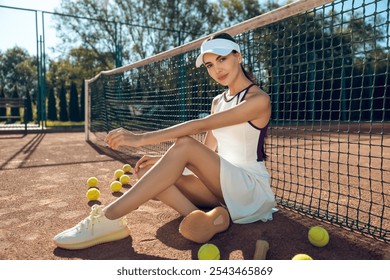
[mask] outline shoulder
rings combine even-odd
[[[270,103],[270,96],[258,86],[256,85],[254,86],[252,86],[248,91],[244,99],[248,101],[251,101],[265,103]]]
[[[223,99],[223,95],[224,95],[226,91],[223,92],[219,94],[213,98],[213,102],[218,102],[222,97]]]
[[[256,117],[250,121],[257,127],[264,127],[269,121],[271,113],[271,100],[269,95],[258,86],[253,86],[248,91],[244,101],[247,105],[248,111],[252,110],[257,113]]]
[[[212,103],[211,107],[211,111],[212,115],[214,113],[214,109],[223,97],[224,92],[214,97]]]
[[[224,93],[225,95],[225,90],[223,93],[219,94],[213,98],[212,105],[214,106],[219,103],[219,102],[223,97]]]

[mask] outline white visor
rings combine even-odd
[[[196,67],[200,67],[203,63],[203,55],[207,53],[211,53],[219,55],[225,56],[229,54],[234,50],[240,53],[240,49],[238,44],[230,40],[224,39],[214,39],[212,40],[203,42],[200,49],[201,53],[199,55],[196,60]]]

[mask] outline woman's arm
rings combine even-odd
[[[238,124],[249,121],[258,120],[264,118],[264,124],[268,123],[270,108],[270,101],[268,95],[259,94],[255,94],[248,97],[238,105],[230,109],[220,112],[212,114],[204,118],[200,119],[191,120],[165,129],[149,132],[142,134],[142,139],[141,141],[142,145],[158,143],[184,136],[196,134],[219,128]]]
[[[233,108],[220,112],[212,114],[204,118],[192,120],[169,127],[164,129],[138,134],[133,133],[121,128],[110,132],[106,137],[106,141],[111,148],[116,148],[122,145],[132,146],[135,147],[163,142],[185,136],[197,134],[203,132],[207,132],[219,128],[238,124],[249,121],[265,119],[264,120],[265,125],[268,121],[270,113],[270,100],[268,95],[259,93],[257,94],[251,94],[242,102]]]
[[[205,137],[203,143],[212,150],[215,151],[217,150],[217,141],[211,130],[207,131],[207,132]],[[211,108],[210,113],[210,114],[214,114],[214,110],[222,95],[218,95],[213,99]]]

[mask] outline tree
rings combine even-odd
[[[54,89],[51,85],[49,88],[48,100],[48,104],[47,111],[48,109],[47,119],[50,120],[54,121],[58,119],[57,115],[56,98],[54,93]]]
[[[102,65],[109,69],[110,65],[114,65],[119,51],[125,62],[135,61],[201,37],[219,29],[222,18],[218,17],[220,13],[216,12],[219,6],[215,3],[205,0],[192,1],[166,0],[112,0],[105,8],[102,1],[91,0],[73,1],[62,0],[60,8],[56,12],[69,15],[77,15],[77,17],[61,16],[55,17],[58,33],[63,42],[62,47],[66,48],[73,47],[75,42],[79,42],[79,45],[94,52]],[[100,55],[109,53],[110,57]]]
[[[81,90],[80,101],[80,121],[85,121],[85,82],[83,81]]]
[[[71,82],[70,89],[69,108],[69,117],[70,121],[75,121],[75,122],[79,121],[79,112],[78,93],[77,88],[75,83],[73,82]]]
[[[246,20],[257,16],[267,11],[267,8],[261,6],[258,0],[221,0],[220,3],[221,7],[220,11],[221,15],[220,15],[223,20],[223,25],[227,27],[242,22]]]
[[[60,87],[59,98],[59,102],[60,110],[59,117],[60,121],[67,121],[69,120],[68,115],[66,97],[66,90],[65,85],[63,82]]]
[[[50,60],[50,65],[49,69],[47,73],[47,77],[50,85],[54,88],[59,88],[63,84],[67,85],[71,80],[75,83],[77,88],[81,87],[86,79],[89,79],[97,75],[100,71],[106,70],[105,66],[101,64],[96,54],[92,51],[82,47],[71,50],[68,55],[63,58],[56,60]],[[111,54],[102,54],[103,55],[108,56]],[[115,67],[112,64],[111,67]]]
[[[158,0],[126,1],[116,0],[112,8],[115,13],[120,15],[119,18],[122,22],[127,22],[142,26],[140,27],[125,25],[122,26],[124,34],[129,34],[130,42],[130,54],[135,53],[137,60],[159,53],[199,38],[219,29],[222,18],[218,17],[218,4],[205,0],[192,1],[170,0]],[[149,27],[155,27],[159,29],[147,28]]]
[[[68,63],[69,79],[76,83],[77,87],[81,86],[85,79],[89,79],[95,76],[102,71],[107,70],[108,67],[100,62],[99,57],[106,57],[107,61],[112,54],[107,52],[97,54],[92,50],[82,47],[71,49],[65,59]],[[116,66],[113,64],[109,64],[108,69],[112,69]]]
[[[0,117],[2,117],[6,116],[6,108],[0,108]],[[4,86],[1,86],[0,91],[0,99],[3,98],[5,98],[4,91]]]
[[[27,51],[23,49],[18,47],[14,47],[14,48],[7,50],[4,54],[0,55],[0,78],[5,88],[5,96],[9,96],[12,94],[8,94],[13,90],[15,85],[16,87],[23,92],[28,89],[29,90],[37,86],[36,79],[36,61],[34,57],[30,57]]]

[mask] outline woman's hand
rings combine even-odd
[[[140,142],[142,135],[138,134],[135,134],[123,128],[120,128],[113,130],[108,133],[105,139],[105,141],[108,145],[109,146],[114,149],[118,149],[121,146],[127,146],[136,147],[141,146]]]
[[[146,155],[142,157],[142,158],[138,160],[134,168],[134,172],[137,173],[138,173],[139,170],[145,168],[149,168],[155,164],[161,157],[159,156],[150,156]]]

